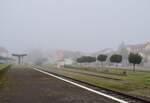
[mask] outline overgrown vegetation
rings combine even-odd
[[[8,64],[0,64],[0,72],[1,72],[7,69],[7,67],[11,66]]]
[[[5,79],[7,78],[4,78],[4,75],[10,66],[11,65],[5,64],[0,64],[0,87],[3,87],[4,83],[6,80]]]
[[[109,69],[109,72],[105,72],[105,71],[99,68],[100,69],[92,68],[87,68],[81,67],[75,68],[75,65],[74,68],[64,68],[56,69],[52,72],[55,72],[63,75],[68,76],[75,79],[90,83],[95,85],[98,86],[110,89],[121,92],[133,95],[140,96],[145,96],[149,98],[150,98],[150,71],[138,71],[126,70],[128,73],[128,75],[122,75],[122,72],[126,69],[118,68],[106,68]],[[113,79],[110,79],[111,78]]]

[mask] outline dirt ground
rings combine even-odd
[[[21,66],[13,66],[13,68],[12,66],[4,76],[5,80],[5,81],[3,85],[0,89],[0,103],[117,103],[105,97],[104,97],[88,91],[70,84],[50,76],[48,76],[32,69],[33,68],[29,68]]]

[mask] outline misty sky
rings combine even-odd
[[[33,48],[52,49],[65,49],[70,50],[93,51],[97,51],[104,48],[111,48],[116,47],[123,41],[128,44],[133,43],[140,43],[150,41],[150,0],[0,0],[0,46],[5,47],[11,51],[22,51]]]

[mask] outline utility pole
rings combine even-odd
[[[18,58],[18,64],[23,64],[23,57],[28,55],[26,54],[12,54],[12,56],[14,56]]]

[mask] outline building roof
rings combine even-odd
[[[3,47],[0,47],[0,56],[5,57],[9,56],[8,55],[8,50]]]
[[[0,47],[0,53],[8,53],[8,50],[5,48],[4,47]]]
[[[142,49],[146,47],[148,45],[150,45],[150,42],[146,42],[148,43],[139,44],[131,45],[127,45],[128,48],[133,49]]]

